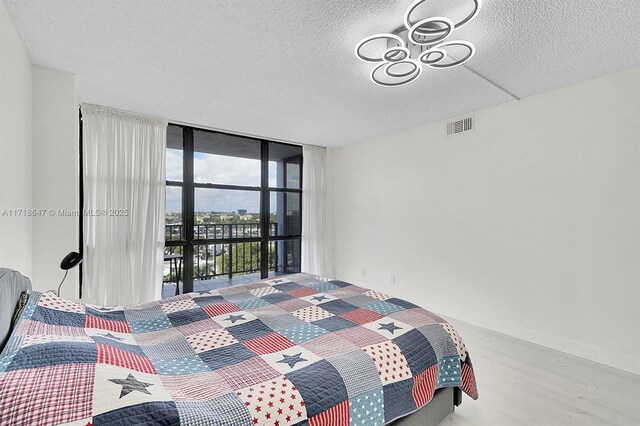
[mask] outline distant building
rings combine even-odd
[[[237,212],[240,215],[246,215],[247,213],[247,209],[238,209]]]

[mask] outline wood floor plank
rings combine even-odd
[[[577,425],[612,425],[633,426],[640,425],[640,376],[635,375],[584,359],[497,333],[456,320],[450,319],[462,337],[471,355],[476,373],[480,397],[476,402],[465,396],[464,403],[442,422],[443,426],[500,425],[543,425],[548,426]]]

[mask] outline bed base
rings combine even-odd
[[[455,407],[460,405],[462,401],[462,391],[458,388],[443,388],[436,391],[433,398],[428,404],[412,414],[393,422],[391,425],[396,426],[436,426],[445,418],[454,411]]]

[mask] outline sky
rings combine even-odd
[[[194,181],[200,183],[207,183],[228,184],[250,186],[260,186],[260,160],[216,155],[196,152],[194,156]],[[195,196],[195,212],[202,211],[233,212],[239,209],[245,209],[250,213],[260,213],[260,193],[256,191],[230,191],[226,190],[197,188]],[[166,180],[182,181],[182,165],[183,159],[181,150],[167,149],[166,158]],[[166,212],[181,213],[181,188],[168,187],[166,198]],[[270,175],[269,180],[269,186],[276,186],[276,162],[269,162]]]

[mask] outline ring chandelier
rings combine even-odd
[[[404,26],[391,33],[376,34],[365,38],[356,45],[355,52],[356,56],[363,61],[377,64],[370,73],[371,80],[378,85],[385,87],[397,87],[411,83],[420,77],[424,66],[436,69],[448,69],[464,64],[474,56],[476,50],[474,45],[468,41],[458,40],[449,40],[449,36],[457,29],[462,27],[474,19],[482,8],[482,0],[473,0],[474,6],[472,12],[459,22],[455,23],[450,19],[445,17],[432,17],[418,20],[412,17],[416,8],[428,0],[415,0],[408,8],[404,15]],[[363,53],[363,49],[369,44],[381,40],[386,42],[386,49],[381,49],[377,55],[367,56]],[[447,52],[447,47],[460,46],[466,53],[460,58],[455,58]]]

